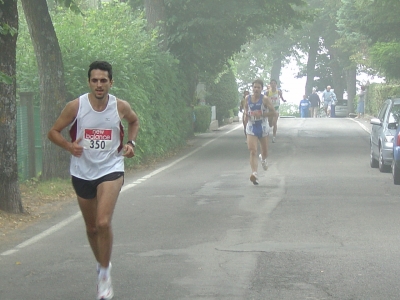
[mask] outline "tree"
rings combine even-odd
[[[16,95],[16,48],[18,25],[18,19],[17,0],[0,0],[0,70],[3,80],[0,80],[0,135],[3,139],[0,148],[0,209],[10,212],[17,213],[23,212],[19,187],[18,180],[17,149],[16,114],[17,116]]]
[[[190,92],[193,96],[198,80],[210,77],[215,77],[225,69],[234,54],[240,52],[242,45],[261,34],[276,32],[281,27],[298,26],[308,13],[299,9],[306,4],[303,0],[276,1],[272,0],[251,0],[247,1],[237,0],[205,0],[201,1],[193,0],[145,0],[151,7],[164,5],[166,20],[158,20],[165,23],[168,40],[168,48],[180,61],[182,70],[186,73],[190,86]],[[272,6],[274,13],[268,14]]]
[[[339,11],[340,15],[338,25],[341,35],[353,39],[358,47],[359,54],[355,57],[357,63],[366,65],[368,67],[372,67],[382,73],[389,79],[400,79],[400,65],[398,52],[400,48],[400,33],[398,29],[400,25],[400,21],[398,17],[398,12],[400,9],[400,2],[397,0],[374,1],[364,0],[342,0],[342,9]]]
[[[41,108],[41,122],[43,161],[42,174],[42,179],[61,178],[68,178],[69,155],[65,150],[52,144],[47,138],[47,133],[66,103],[66,90],[62,57],[58,41],[48,9],[46,0],[38,0],[34,1],[26,0],[22,0],[22,4],[24,11],[35,52],[38,66],[40,82]]]
[[[165,22],[166,16],[165,8],[164,4],[164,0],[144,0],[146,17],[148,25],[148,29],[152,30],[157,28],[159,32],[160,40],[160,45],[163,50],[167,50],[168,45],[168,41],[167,39]]]

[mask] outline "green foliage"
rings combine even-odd
[[[306,4],[304,0],[288,0],[284,1],[270,0],[250,0],[246,1],[240,0],[165,0],[167,17],[166,25],[169,35],[169,45],[172,53],[179,58],[184,68],[197,75],[206,73],[212,76],[221,72],[235,53],[240,52],[243,45],[257,34],[263,35],[275,32],[281,26],[285,28],[292,26],[298,27],[300,23],[309,13],[298,9]]]
[[[370,50],[370,55],[374,68],[381,72],[389,79],[400,78],[400,43],[392,42],[387,43],[376,43]]]
[[[0,83],[7,84],[9,85],[12,84],[13,80],[13,78],[7,75],[2,72],[0,72]]]
[[[216,106],[216,117],[219,123],[222,124],[224,118],[230,118],[229,110],[239,106],[239,102],[238,87],[236,82],[236,78],[230,69],[227,73],[223,74],[217,83],[207,83],[207,89],[208,95],[206,98],[207,103],[212,106]]]
[[[366,103],[366,112],[371,115],[376,116],[378,113],[380,108],[385,100],[391,98],[400,98],[400,85],[380,84],[375,83],[368,86],[367,91],[367,95],[365,103]]]
[[[195,132],[197,132],[201,133],[205,132],[209,129],[211,118],[211,107],[206,105],[201,105],[203,106],[196,106],[194,107],[195,119]]]
[[[5,23],[0,23],[0,34],[5,35],[9,34],[13,36],[18,33],[18,30],[15,28]]]
[[[238,116],[239,110],[239,106],[238,108],[237,106],[232,109],[233,116]]]
[[[167,53],[159,50],[155,37],[148,35],[144,29],[145,21],[141,15],[134,15],[129,7],[125,3],[108,5],[104,4],[104,9],[85,11],[85,15],[76,14],[66,9],[59,9],[52,17],[55,28],[62,52],[66,84],[71,100],[88,91],[87,84],[87,72],[89,64],[96,60],[108,60],[113,66],[113,74],[114,84],[111,90],[117,97],[128,101],[139,116],[141,126],[137,141],[136,156],[135,160],[127,160],[127,164],[138,163],[149,157],[160,156],[185,143],[186,138],[192,131],[192,119],[191,110],[186,104],[187,92],[186,88],[187,84],[183,75],[179,72],[177,60]],[[26,26],[22,25],[24,31],[20,36],[17,50],[18,54],[18,88],[37,92],[39,87],[36,62]]]
[[[300,116],[299,111],[299,106],[295,104],[286,102],[287,103],[281,103],[279,111],[280,116],[291,116],[298,117]]]

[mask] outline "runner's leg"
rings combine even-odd
[[[111,223],[114,210],[123,182],[123,175],[117,179],[112,181],[107,181],[103,182],[98,186],[97,191],[97,199],[98,203],[97,210],[97,216],[96,225],[98,233],[98,242],[99,262],[102,267],[108,267],[109,265],[111,255],[113,238]]]
[[[254,172],[257,172],[258,166],[258,153],[257,149],[258,145],[258,137],[253,135],[248,134],[247,136],[247,140],[248,148],[250,152],[250,165],[252,170],[252,174]]]

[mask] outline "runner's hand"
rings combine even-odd
[[[123,156],[128,158],[132,158],[135,154],[134,153],[134,148],[133,146],[129,144],[125,144],[123,149],[124,153]]]
[[[69,151],[72,155],[76,157],[80,157],[82,155],[84,148],[80,145],[79,144],[82,139],[82,138],[83,137],[79,138],[73,142],[72,141],[71,146],[69,150]]]

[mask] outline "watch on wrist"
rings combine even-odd
[[[126,144],[129,144],[133,146],[134,148],[136,144],[135,141],[131,140],[130,140],[126,142],[128,143]]]

